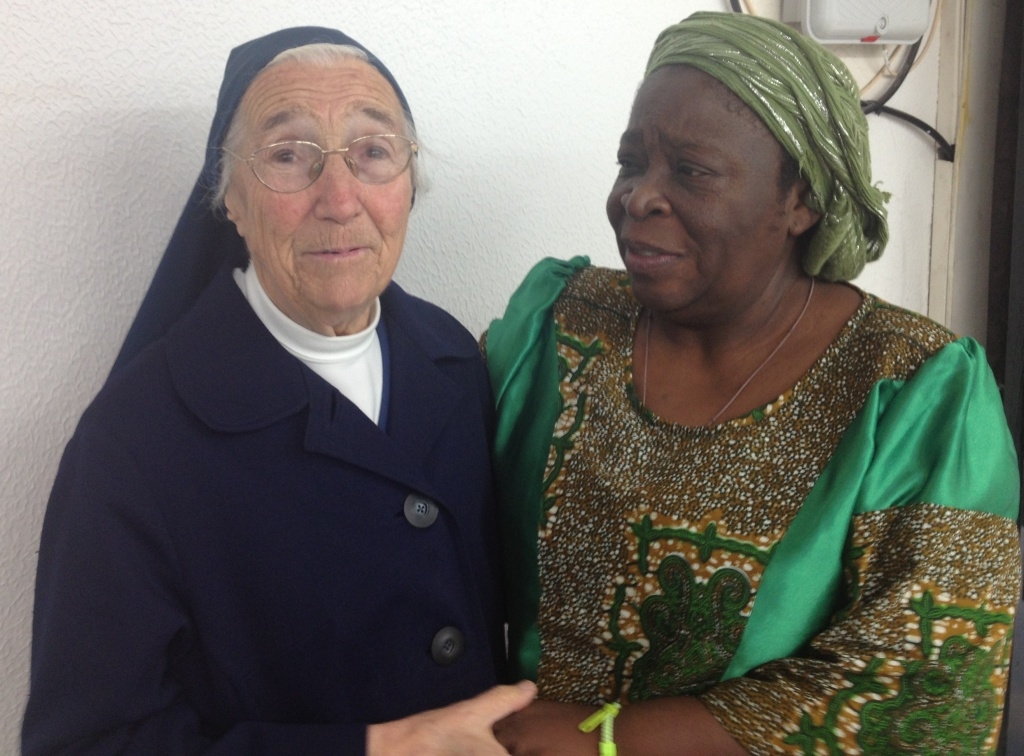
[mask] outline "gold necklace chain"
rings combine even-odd
[[[808,293],[801,311],[786,333],[767,357],[759,364],[722,408],[712,417],[708,424],[714,424],[739,397],[752,381],[780,350],[797,328],[808,309],[814,291],[815,281],[812,276]],[[646,405],[646,395],[648,375],[649,352],[652,314],[648,309],[645,337],[643,372],[644,383],[641,398],[641,404]]]

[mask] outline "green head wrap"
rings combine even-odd
[[[723,83],[762,119],[779,143],[798,162],[801,174],[811,185],[807,204],[822,215],[807,245],[802,265],[807,273],[831,280],[855,279],[867,262],[878,260],[888,239],[885,203],[890,196],[872,185],[867,122],[860,106],[858,87],[844,64],[821,45],[780,22],[738,13],[698,12],[661,32],[650,55],[645,76],[664,65],[681,64],[697,68]]]

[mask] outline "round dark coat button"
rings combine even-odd
[[[465,639],[463,634],[457,627],[447,626],[438,631],[431,644],[431,656],[436,663],[442,666],[448,666],[460,658],[465,648]]]
[[[405,498],[404,509],[404,514],[408,522],[415,527],[420,528],[426,528],[432,525],[437,518],[438,512],[438,507],[428,498],[415,494],[410,494]]]

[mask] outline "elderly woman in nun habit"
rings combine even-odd
[[[388,68],[355,41],[332,29],[295,27],[235,48],[228,61],[203,169],[114,370],[81,421],[64,455],[46,514],[39,554],[29,700],[23,726],[24,754],[380,754],[506,753],[493,737],[492,723],[531,701],[534,685],[502,686],[505,653],[490,447],[493,401],[476,340],[449,315],[392,284],[417,184],[415,132],[408,102]]]
[[[591,754],[627,754],[756,753],[982,753],[995,749],[1007,677],[1013,614],[1019,597],[1018,470],[998,391],[980,346],[919,315],[884,302],[848,283],[886,246],[885,195],[871,183],[867,130],[854,82],[838,58],[783,24],[745,15],[700,12],[663,32],[657,39],[618,150],[619,171],[606,206],[626,271],[592,268],[585,259],[543,261],[528,276],[484,342],[500,412],[496,466],[506,507],[512,661],[520,673],[538,681],[538,701],[498,725],[499,738],[512,753]]]

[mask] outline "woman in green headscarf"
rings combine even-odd
[[[626,271],[594,269],[585,258],[543,261],[531,272],[484,340],[500,415],[496,454],[505,506],[511,653],[521,675],[537,679],[541,700],[499,725],[499,737],[512,753],[594,754],[599,741],[618,740],[626,753],[984,752],[995,748],[1006,681],[1013,611],[1020,591],[1017,464],[995,383],[978,344],[848,284],[886,246],[885,194],[871,183],[867,128],[853,80],[837,58],[783,24],[738,14],[698,13],[662,33],[655,45],[618,151],[620,170],[606,206]],[[576,725],[596,709],[605,724],[586,735]]]

